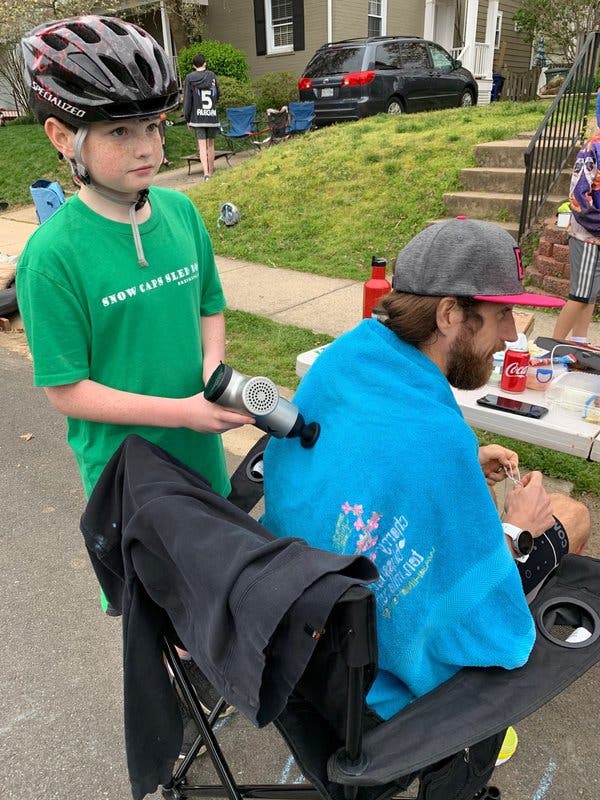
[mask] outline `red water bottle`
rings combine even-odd
[[[523,392],[526,388],[527,374],[530,360],[530,356],[526,340],[524,336],[520,336],[518,341],[509,344],[508,348],[505,352],[504,361],[500,384],[500,388],[506,392],[517,393]]]
[[[382,296],[390,292],[392,287],[386,278],[386,268],[387,264],[386,259],[373,256],[371,263],[372,272],[371,278],[364,282],[363,287],[363,318],[369,318],[373,316],[373,310]]]

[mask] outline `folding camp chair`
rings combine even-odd
[[[255,104],[250,106],[227,108],[225,110],[227,121],[221,125],[221,129],[222,133],[229,143],[231,148],[234,149],[236,143],[247,141],[252,142],[252,138],[265,132],[265,130],[258,131],[256,117],[257,110]]]
[[[292,134],[305,133],[311,129],[315,118],[314,105],[314,101],[294,101],[289,103],[289,111],[291,119],[288,129],[288,133]]]
[[[527,664],[519,669],[466,668],[425,696],[419,698],[386,722],[369,710],[364,701],[376,672],[377,653],[373,594],[358,584],[341,593],[321,626],[303,630],[311,642],[311,655],[275,722],[309,784],[238,785],[174,649],[172,632],[164,630],[162,650],[200,732],[197,748],[203,740],[221,784],[214,786],[190,786],[185,781],[195,748],[163,786],[163,796],[177,800],[191,796],[296,800],[383,800],[407,788],[417,778],[419,782],[418,800],[499,800],[499,790],[487,786],[507,727],[534,712],[600,660],[600,561],[569,554],[530,606],[537,630],[536,642]],[[140,512],[139,498],[151,501],[152,525],[169,524],[162,542],[179,550],[193,539],[176,518],[169,523],[146,480],[139,490],[130,483],[141,470],[146,479],[152,458],[168,467],[165,483],[170,508],[174,497],[182,497],[189,512],[191,500],[200,491],[202,479],[139,437],[128,437],[109,465],[91,499],[81,524],[93,562],[103,553],[115,573],[115,547],[106,538],[111,528],[127,527],[127,519],[104,507],[116,497],[113,476],[119,476],[133,493],[135,513]],[[263,439],[250,452],[232,478],[231,502],[215,500],[214,547],[228,547],[221,539],[223,514],[240,522],[248,518],[248,536],[258,523],[238,510],[248,511],[262,494],[261,461],[265,443]],[[144,585],[153,596],[163,598],[162,570],[156,561]],[[567,642],[556,629],[561,626],[586,628],[590,635],[584,642]],[[266,701],[280,677],[265,668]],[[163,738],[164,730],[148,733],[142,751]],[[152,625],[152,615],[134,615],[140,625]],[[193,527],[197,534],[212,516],[203,512],[202,523]],[[245,541],[237,529],[231,552]],[[287,613],[281,622],[283,633],[293,625]],[[332,558],[326,551],[314,551],[317,561]],[[136,539],[136,558],[143,553],[143,539]],[[139,668],[145,677],[150,667],[147,660]],[[163,714],[153,713],[157,725],[163,725]],[[237,688],[234,682],[227,689],[235,695]],[[244,592],[244,605],[252,601]],[[144,536],[149,523],[145,514]],[[153,639],[161,629],[151,630]],[[230,615],[236,604],[227,606]],[[271,664],[282,665],[276,657]],[[286,574],[295,581],[295,572]]]
[[[269,108],[266,111],[266,115],[268,130],[268,136],[263,140],[252,142],[259,147],[268,147],[282,142],[289,138],[289,134],[288,130],[290,119],[289,111],[287,106],[284,106],[279,109]]]

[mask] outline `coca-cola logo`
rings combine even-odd
[[[522,365],[516,362],[512,362],[506,366],[505,370],[505,374],[510,377],[526,377],[528,369],[528,364]]]

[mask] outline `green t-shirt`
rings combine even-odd
[[[139,227],[148,267],[139,267],[131,226],[106,219],[91,210],[75,195],[31,235],[17,265],[17,299],[34,362],[34,385],[47,387],[73,383],[87,378],[113,388],[141,394],[182,398],[203,391],[200,317],[222,312],[225,302],[208,233],[192,202],[179,192],[154,187],[150,189],[151,217]],[[87,497],[107,462],[129,432],[154,442],[207,478],[216,492],[226,495],[230,489],[221,437],[185,429],[115,425],[68,418],[67,439],[76,457]]]

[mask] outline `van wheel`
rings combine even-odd
[[[386,113],[391,114],[400,114],[404,113],[404,110],[402,102],[398,97],[392,97],[388,102],[386,110]]]
[[[469,107],[473,106],[474,102],[474,96],[470,90],[465,90],[461,96],[460,105],[462,107]]]

